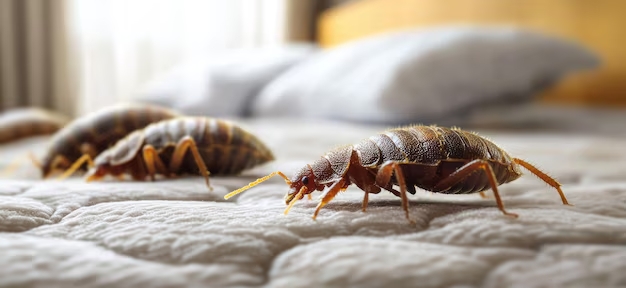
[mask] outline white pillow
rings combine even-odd
[[[290,67],[318,50],[316,45],[304,43],[302,44],[293,44],[275,48],[244,49],[231,51],[223,54],[209,56],[179,65],[164,75],[158,77],[146,85],[139,94],[136,99],[141,102],[146,102],[170,107],[188,115],[209,116],[219,117],[226,116],[242,116],[245,108],[252,97],[256,96],[267,83]]]
[[[421,122],[434,122],[464,113],[469,109],[496,102],[501,103],[511,100],[530,99],[534,91],[552,83],[571,71],[596,67],[600,63],[596,55],[573,42],[522,29],[499,27],[442,27],[423,30],[413,30],[384,34],[352,42],[318,53],[288,70],[269,84],[254,101],[251,108],[253,116],[292,117],[318,117],[376,123],[397,124]]]

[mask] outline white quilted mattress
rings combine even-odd
[[[283,215],[286,184],[278,177],[225,202],[223,195],[270,171],[281,169],[289,175],[302,165],[312,161],[336,145],[352,143],[383,130],[379,127],[327,123],[260,122],[243,125],[268,143],[278,157],[277,161],[249,172],[241,177],[211,178],[215,191],[209,192],[200,177],[146,183],[110,181],[86,184],[78,177],[64,181],[39,181],[37,171],[25,162],[15,178],[0,180],[0,286],[17,287],[404,287],[626,287],[626,137],[516,132],[483,132],[491,139],[513,154],[538,165],[561,182],[565,193],[574,206],[564,206],[553,189],[529,174],[512,183],[501,186],[502,199],[509,211],[521,215],[518,219],[502,216],[491,197],[483,200],[479,195],[437,195],[422,191],[410,197],[410,213],[418,225],[410,226],[404,217],[398,198],[386,192],[371,196],[368,212],[361,212],[362,193],[354,187],[341,194],[321,211],[316,222],[311,219],[319,193],[314,194],[314,201],[299,201],[288,215]],[[41,155],[47,138],[38,138],[7,145],[0,149],[0,160],[5,164],[31,150]]]

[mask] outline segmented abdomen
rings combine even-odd
[[[179,116],[177,113],[169,109],[151,105],[124,105],[104,109],[77,119],[72,122],[56,133],[51,140],[51,144],[47,154],[44,159],[43,164],[44,176],[52,169],[65,169],[69,167],[50,167],[52,161],[56,155],[61,155],[67,158],[71,162],[75,161],[82,155],[81,146],[86,143],[93,145],[97,154],[105,150],[133,131],[143,128],[152,123]],[[93,158],[97,155],[91,155]]]
[[[235,175],[241,172],[274,159],[273,155],[269,148],[254,135],[230,122],[213,118],[199,117],[184,117],[161,122],[149,126],[144,130],[145,144],[154,146],[157,150],[161,150],[160,155],[167,162],[171,156],[174,147],[183,137],[188,136],[193,138],[202,157],[210,173],[216,175]],[[180,173],[192,173],[197,174],[198,168],[191,154],[187,152]]]
[[[468,160],[481,159],[501,162],[505,164],[510,163],[510,157],[492,142],[472,133],[456,129],[450,129],[442,127],[428,126],[413,126],[405,128],[393,129],[381,134],[376,135],[362,141],[354,146],[359,155],[362,165],[366,167],[374,167],[380,165],[389,160],[429,164],[437,163],[443,160]]]
[[[432,191],[437,183],[464,165],[476,159],[486,160],[491,166],[499,184],[511,181],[519,176],[508,169],[511,164],[511,157],[492,142],[470,132],[442,127],[430,126],[413,126],[405,128],[393,129],[381,134],[376,135],[362,141],[353,147],[358,153],[362,166],[377,169],[387,161],[396,161],[423,164],[431,164],[432,174],[425,176],[420,174],[427,170],[423,167],[419,169],[413,169],[409,166],[402,168],[408,185],[414,185],[424,189]],[[447,190],[434,192],[455,194],[460,193],[474,193],[490,188],[489,182],[484,171],[479,170]],[[393,176],[392,180],[397,184],[397,180]]]
[[[0,115],[0,143],[6,143],[29,137],[36,136],[49,135],[55,133],[69,121],[64,117],[48,111],[36,108],[19,108],[17,109],[11,110]]]

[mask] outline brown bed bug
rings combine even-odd
[[[484,190],[492,189],[497,205],[503,214],[515,217],[519,215],[506,211],[500,197],[497,186],[516,180],[521,176],[520,165],[557,190],[564,205],[569,204],[557,181],[524,160],[512,157],[505,151],[492,142],[472,132],[435,126],[416,125],[407,127],[392,129],[366,139],[355,145],[340,147],[330,151],[312,164],[307,164],[290,179],[278,170],[226,195],[227,199],[276,175],[280,175],[290,187],[285,197],[287,214],[296,201],[316,190],[323,191],[326,187],[330,187],[318,205],[313,215],[315,220],[321,208],[331,201],[339,192],[347,189],[349,185],[354,184],[364,191],[362,210],[366,210],[369,193],[378,194],[382,188],[401,198],[406,217],[412,224],[414,221],[409,218],[407,192],[415,194],[417,188],[437,193],[452,194],[480,193],[485,198]],[[394,185],[398,186],[400,191],[394,189]]]
[[[119,140],[135,130],[143,128],[152,123],[181,116],[176,111],[160,106],[148,104],[121,104],[123,105],[110,106],[76,119],[68,124],[52,136],[48,150],[40,165],[43,177],[47,178],[56,173],[63,172],[60,178],[65,178],[78,170],[86,171],[88,166],[92,166],[94,158],[100,153],[113,145]]]
[[[258,138],[249,132],[229,121],[206,117],[194,117],[188,116],[163,121],[151,124],[143,129],[135,131],[119,141],[112,147],[101,153],[94,161],[94,166],[88,171],[87,181],[99,180],[109,174],[120,178],[127,173],[135,180],[155,180],[155,176],[159,175],[170,178],[183,174],[201,175],[205,178],[207,186],[212,189],[209,183],[209,175],[236,175],[247,169],[274,160],[274,156],[268,147]]]
[[[56,132],[69,122],[69,118],[55,112],[35,107],[22,108],[12,109],[0,114],[0,144],[12,142],[30,137],[51,135]]]

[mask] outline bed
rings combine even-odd
[[[321,123],[272,121],[240,122],[276,150],[277,161],[247,172],[241,177],[213,177],[214,192],[209,192],[201,178],[192,177],[149,183],[121,182],[86,183],[79,177],[64,181],[40,180],[37,169],[25,164],[17,172],[21,177],[2,180],[0,202],[2,269],[0,273],[3,286],[36,287],[207,287],[448,287],[453,286],[476,287],[562,287],[623,286],[626,282],[623,272],[626,264],[626,182],[622,173],[626,170],[626,152],[617,148],[626,146],[626,138],[591,133],[502,131],[486,130],[482,133],[515,155],[534,163],[561,181],[563,189],[573,206],[563,206],[554,190],[529,174],[500,188],[507,209],[521,216],[517,219],[507,218],[499,212],[492,198],[484,199],[477,195],[437,195],[422,191],[410,197],[410,214],[418,223],[413,227],[405,220],[398,198],[388,193],[371,195],[368,212],[361,212],[362,191],[352,187],[323,209],[316,222],[310,219],[317,201],[300,201],[288,215],[283,215],[286,186],[279,178],[272,180],[226,202],[221,196],[275,169],[290,173],[337,145],[353,142],[386,128],[333,122]],[[42,151],[46,137],[20,141],[4,148],[0,157],[4,161],[31,151]]]
[[[525,93],[524,102],[503,101],[507,105],[469,111],[464,118],[451,121],[490,139],[515,156],[528,160],[559,180],[572,206],[563,205],[555,190],[530,174],[499,188],[506,208],[520,217],[516,219],[501,215],[490,192],[484,200],[478,195],[442,195],[420,190],[410,197],[410,217],[417,222],[410,226],[400,206],[400,199],[389,193],[372,194],[367,212],[360,211],[364,192],[352,186],[324,208],[314,222],[311,218],[321,192],[314,194],[313,200],[300,200],[286,216],[283,197],[288,188],[278,176],[226,201],[223,195],[277,169],[290,175],[336,146],[354,143],[399,124],[391,113],[360,115],[356,109],[348,118],[334,117],[345,113],[301,116],[264,117],[284,108],[250,110],[243,93],[237,107],[220,107],[220,113],[232,108],[231,119],[260,138],[275,152],[276,160],[233,177],[210,177],[214,191],[209,191],[200,177],[189,176],[152,182],[108,181],[86,183],[79,175],[63,181],[41,180],[39,171],[26,160],[29,152],[41,157],[47,146],[47,135],[2,145],[0,152],[0,167],[6,167],[14,159],[24,159],[18,169],[0,179],[0,286],[11,287],[626,287],[626,177],[626,124],[624,111],[540,105]],[[153,102],[168,103],[167,94],[151,95]],[[293,89],[277,84],[274,91],[290,95]],[[292,109],[309,105],[305,98],[289,104]],[[443,111],[447,116],[459,114],[458,110]],[[193,101],[181,109],[198,108]],[[362,121],[377,114],[377,121]],[[298,74],[311,81],[312,74]],[[254,77],[256,87],[263,77]],[[319,99],[319,94],[311,93],[310,98]]]

